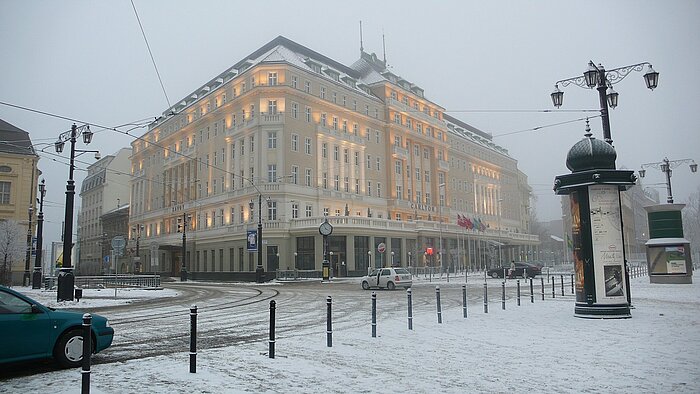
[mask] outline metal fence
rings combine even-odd
[[[315,270],[279,270],[279,268],[276,272],[276,279],[281,280],[291,280],[317,278],[322,278],[322,272]]]
[[[84,289],[91,288],[95,289],[100,288],[113,288],[116,286],[122,288],[156,289],[161,287],[161,279],[159,275],[133,275],[126,274],[122,275],[86,276],[75,276],[75,286]],[[44,285],[45,289],[52,289],[57,286],[57,277],[44,277]]]

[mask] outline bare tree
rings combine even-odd
[[[22,259],[27,247],[23,232],[22,226],[17,222],[13,220],[0,221],[0,284],[7,285],[11,285],[11,275],[13,263]]]

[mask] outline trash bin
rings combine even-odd
[[[79,301],[81,297],[82,299],[83,293],[83,289],[79,288],[75,288],[75,292],[74,296],[76,300],[77,301]]]

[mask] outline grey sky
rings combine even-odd
[[[382,55],[382,30],[386,35],[387,59],[395,73],[424,88],[427,97],[446,108],[448,113],[494,135],[494,141],[508,149],[528,177],[538,199],[537,210],[542,221],[561,217],[559,199],[551,192],[554,176],[568,172],[564,161],[569,148],[583,136],[584,122],[501,136],[506,133],[582,118],[587,112],[540,113],[515,110],[553,109],[549,95],[557,80],[583,74],[590,59],[609,69],[649,61],[660,74],[659,88],[652,92],[645,87],[641,73],[633,73],[614,87],[620,95],[618,108],[611,112],[612,135],[618,154],[618,166],[637,169],[644,163],[670,159],[692,158],[700,163],[698,127],[693,117],[700,106],[699,44],[700,40],[700,1],[442,1],[438,2],[390,1],[315,2],[152,1],[134,0],[172,104],[279,34],[345,64],[352,64],[359,55],[358,21],[363,20],[365,50]],[[94,124],[113,126],[160,115],[168,106],[155,73],[130,1],[0,1],[0,101],[37,109]],[[44,153],[39,164],[47,182],[45,238],[49,241],[60,239],[67,173],[66,153],[60,158]],[[29,132],[34,143],[54,143],[59,133],[69,129],[71,122],[0,105],[1,118]],[[570,86],[565,89],[563,110],[598,109],[597,92]],[[672,173],[675,201],[682,202],[700,185],[700,177],[684,166]],[[104,156],[128,144],[133,138],[110,131],[100,131],[87,149],[100,149]],[[663,173],[650,170],[644,182],[665,194]],[[602,138],[600,118],[590,120],[594,136]],[[91,164],[91,154],[80,158]],[[78,183],[85,173],[77,172]]]

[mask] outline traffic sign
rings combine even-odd
[[[381,242],[383,243],[379,243],[377,247],[377,251],[380,253],[384,253],[386,251],[386,247],[385,243]]]
[[[122,249],[126,246],[126,241],[124,237],[122,236],[115,236],[111,241],[111,246],[116,250]]]

